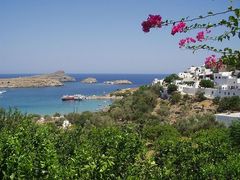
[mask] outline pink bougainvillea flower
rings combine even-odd
[[[205,36],[204,31],[201,31],[200,33],[199,31],[196,37],[199,42],[202,42],[205,38]]]
[[[196,43],[196,40],[194,38],[190,37],[184,39],[181,39],[179,42],[179,48],[181,48],[185,46],[187,44],[192,43]]]
[[[219,57],[219,59],[214,55],[210,55],[212,56],[207,57],[205,61],[205,67],[208,68],[218,70],[222,68],[223,66],[223,62]]]
[[[211,69],[216,67],[216,65],[217,59],[215,55],[210,55],[212,56],[207,57],[205,61],[205,64],[206,68],[210,68]]]
[[[160,15],[149,15],[149,16],[146,21],[143,21],[141,25],[142,25],[142,30],[145,32],[149,32],[151,28],[157,28],[155,27],[161,28],[162,18]]]
[[[220,59],[219,59],[216,64],[216,69],[218,70],[222,68],[223,66],[223,61]]]
[[[184,28],[186,27],[186,23],[181,21],[182,22],[180,22],[176,25],[173,26],[171,34],[174,35],[179,32],[181,32],[179,33],[183,32]]]

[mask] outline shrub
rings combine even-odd
[[[180,135],[178,131],[173,126],[169,125],[163,125],[157,124],[159,125],[146,125],[143,129],[143,136],[148,139],[151,140],[161,139],[162,140],[166,139],[168,137],[178,137]]]
[[[213,100],[213,103],[217,105],[217,103],[218,105],[221,99],[218,95],[217,98],[216,96]]]
[[[169,84],[173,82],[175,80],[179,80],[180,79],[178,75],[176,74],[172,74],[170,75],[166,77],[165,76],[164,82],[168,83]]]
[[[180,120],[177,121],[174,125],[178,130],[180,132],[184,135],[189,135],[196,132],[201,130],[206,129],[217,128],[222,127],[224,126],[216,121],[214,116],[210,114],[206,114],[204,115],[199,115],[188,118],[189,119],[184,118]]]
[[[214,82],[210,80],[206,80],[204,79],[202,80],[201,80],[199,85],[202,87],[207,88],[214,88]]]
[[[204,96],[204,92],[200,92],[200,91],[196,93],[195,97],[196,101],[200,102],[205,100],[208,99]]]
[[[173,104],[175,104],[181,101],[182,97],[182,96],[179,92],[175,92],[171,94],[173,95],[170,97],[170,102]]]
[[[232,122],[234,123],[229,127],[230,131],[230,137],[234,145],[239,146],[240,148],[240,122],[238,121],[234,121],[236,122]]]
[[[231,110],[234,111],[240,111],[240,97],[238,96],[233,96],[231,97],[225,97],[220,100],[219,105],[217,110],[220,112]]]
[[[167,88],[167,90],[168,94],[172,94],[173,92],[177,91],[178,87],[177,86],[173,84],[169,84]]]

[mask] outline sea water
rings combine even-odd
[[[51,115],[57,112],[64,114],[72,112],[97,111],[111,104],[113,102],[109,100],[94,100],[72,101],[62,101],[61,98],[64,95],[82,94],[83,95],[103,95],[120,89],[138,87],[142,85],[146,85],[151,83],[154,78],[162,78],[166,75],[160,74],[69,74],[76,78],[76,82],[68,82],[64,83],[64,86],[58,87],[31,88],[10,88],[0,89],[1,90],[6,90],[7,92],[0,95],[0,107],[5,108],[16,108],[25,113],[34,113],[44,115],[48,114]],[[112,85],[104,84],[103,81],[119,80],[121,79],[129,80],[134,83],[130,85]],[[88,77],[93,77],[97,79],[99,83],[91,84],[84,84],[79,81],[83,79]],[[25,76],[30,76],[25,74],[1,74],[0,78],[7,78]]]

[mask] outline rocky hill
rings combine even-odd
[[[40,87],[47,87],[58,86],[62,86],[64,85],[63,82],[71,81],[75,81],[75,78],[72,77],[67,75],[62,71],[57,71],[57,72],[49,74],[38,75],[34,76],[27,77],[9,78],[4,78],[0,79],[0,88],[21,88]]]

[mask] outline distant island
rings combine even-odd
[[[82,80],[81,79],[81,83],[91,84],[96,83],[97,83],[97,79],[92,77],[87,77],[89,78],[86,78]]]
[[[46,87],[61,86],[65,85],[62,83],[67,82],[77,81],[73,77],[66,75],[64,71],[56,71],[58,72],[48,74],[38,75],[27,77],[9,78],[1,78],[0,81],[0,88],[21,88],[40,87]]]
[[[105,81],[104,84],[118,85],[121,84],[133,84],[131,81],[127,80],[116,80],[112,81]]]

